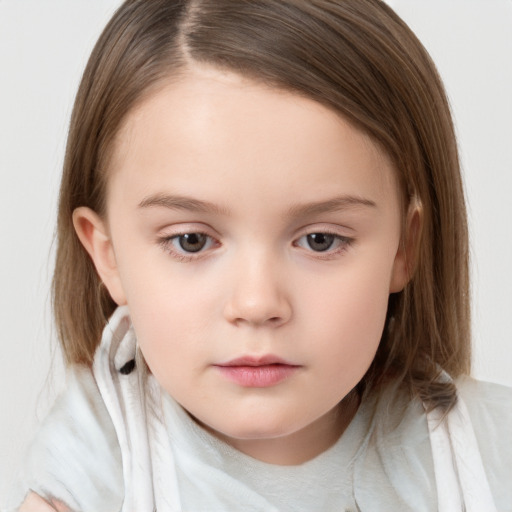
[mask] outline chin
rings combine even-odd
[[[267,440],[285,437],[294,434],[306,426],[297,423],[297,418],[291,420],[280,415],[264,418],[260,417],[256,419],[244,418],[237,421],[231,417],[228,425],[219,425],[206,428],[219,437],[237,440]]]

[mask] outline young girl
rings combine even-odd
[[[30,450],[25,469],[27,495],[20,510],[141,511],[267,511],[512,510],[511,448],[503,444],[512,426],[509,389],[469,380],[470,358],[466,213],[453,128],[444,91],[430,58],[406,25],[380,0],[246,0],[127,0],[117,11],[95,47],[80,86],[72,118],[61,189],[54,294],[55,317],[69,369],[67,389],[43,425]]]

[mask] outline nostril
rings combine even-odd
[[[237,281],[236,286],[232,293],[228,298],[223,309],[223,314],[228,321],[239,325],[264,325],[276,327],[287,322],[291,314],[291,305],[288,296],[281,290],[277,286],[275,282],[270,283],[267,275],[267,280],[246,279]]]

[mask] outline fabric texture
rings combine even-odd
[[[456,381],[462,405],[444,422],[436,413],[427,417],[421,403],[410,399],[403,390],[391,387],[377,396],[365,397],[351,423],[335,445],[314,459],[297,466],[279,466],[266,464],[244,455],[204,430],[160,387],[153,377],[142,371],[142,361],[137,361],[136,343],[126,308],[119,308],[106,326],[101,344],[96,355],[93,370],[77,367],[69,371],[67,389],[43,424],[29,452],[25,469],[24,486],[47,498],[58,498],[77,511],[206,511],[372,511],[462,511],[463,501],[468,512],[512,511],[512,449],[509,439],[512,428],[512,390],[502,386],[482,383],[466,378]],[[465,480],[465,491],[458,494],[459,481]]]

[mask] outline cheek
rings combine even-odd
[[[386,277],[390,271],[377,267],[361,265],[357,268],[353,267],[348,271],[343,270],[326,281],[323,286],[316,287],[316,293],[313,293],[313,288],[308,288],[309,292],[303,291],[302,317],[310,319],[309,331],[317,342],[326,346],[316,348],[315,353],[322,357],[332,358],[334,366],[341,361],[349,369],[355,362],[367,367],[372,360],[381,338],[387,312],[389,293],[389,281]],[[356,364],[354,370],[359,371]]]
[[[212,291],[217,288],[214,281],[215,273],[207,273],[199,271],[196,266],[192,267],[187,263],[176,263],[167,256],[160,247],[147,247],[143,245],[142,250],[125,251],[126,256],[119,262],[119,269],[132,317],[138,317],[141,324],[148,317],[150,324],[173,324],[177,326],[190,316],[198,317],[197,311],[207,308],[214,299]]]
[[[134,328],[142,351],[148,364],[157,377],[170,371],[179,375],[185,367],[184,362],[196,360],[195,354],[205,349],[200,343],[214,331],[213,309],[218,302],[214,292],[219,287],[200,279],[194,278],[185,272],[174,272],[170,274],[168,269],[158,270],[154,267],[140,274],[142,278],[133,274],[127,281],[127,299]]]

